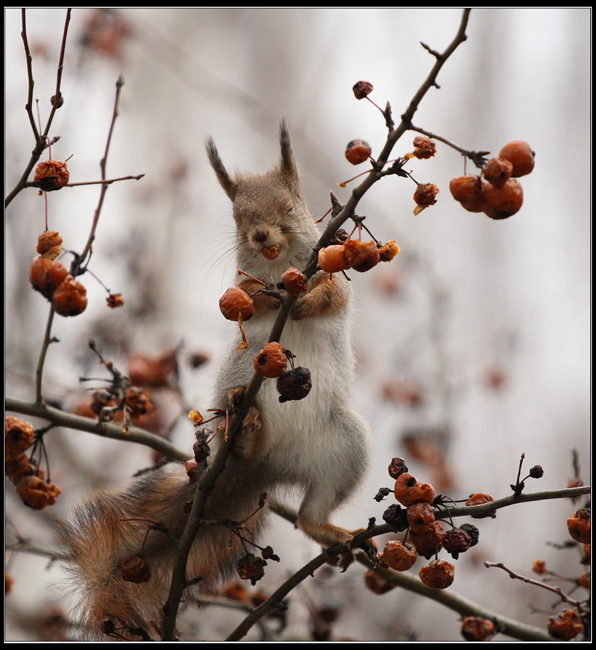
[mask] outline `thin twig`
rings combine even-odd
[[[44,336],[36,370],[36,403],[42,404],[43,400],[42,389],[42,383],[43,369],[48,347],[53,340],[51,336],[51,329],[55,312],[53,304],[52,306],[51,304]]]

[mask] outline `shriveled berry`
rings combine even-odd
[[[435,198],[439,191],[438,187],[431,183],[422,184],[421,182],[417,187],[413,197],[418,206],[428,206],[436,204],[436,198]]]
[[[443,547],[454,559],[458,559],[459,554],[464,552],[472,546],[472,540],[469,534],[460,528],[455,528],[445,531],[442,542]]]
[[[346,147],[345,154],[346,159],[353,165],[357,165],[363,163],[370,157],[372,150],[367,141],[360,139],[357,139],[350,141]]]
[[[530,146],[527,142],[520,140],[514,140],[504,145],[499,152],[499,158],[507,160],[513,164],[512,177],[517,178],[531,173],[534,167],[535,161],[535,155]]]
[[[496,187],[500,187],[512,176],[513,165],[510,161],[500,158],[493,158],[485,165],[483,172],[484,178],[490,183]]]
[[[439,559],[433,561],[428,565],[422,568],[419,573],[419,576],[423,584],[431,588],[440,589],[444,589],[448,587],[453,583],[455,567],[450,563],[444,560]]]
[[[109,293],[107,300],[107,306],[112,309],[124,306],[124,301],[123,297],[121,293],[113,294],[115,293]]]
[[[64,317],[75,316],[85,311],[88,301],[86,295],[86,290],[84,286],[74,279],[72,275],[67,275],[63,282],[57,287],[52,296],[52,303],[56,312]]]
[[[346,257],[344,245],[332,245],[321,249],[318,254],[318,264],[322,270],[328,273],[333,273],[349,269],[350,265]]]
[[[391,478],[396,479],[403,473],[408,471],[408,469],[403,458],[396,457],[392,459],[392,460],[389,466],[388,471]]]
[[[288,294],[296,296],[307,291],[308,289],[308,280],[306,276],[295,267],[291,267],[282,275],[281,280]]]
[[[536,559],[533,563],[532,567],[532,571],[540,575],[544,575],[548,572],[547,566],[545,561],[541,559]]]
[[[572,516],[567,519],[568,530],[571,537],[576,541],[583,544],[590,544],[591,516],[590,509],[584,508],[577,510]]]
[[[201,438],[193,444],[193,450],[195,459],[199,464],[204,460],[210,455],[211,451],[208,443],[205,438]]]
[[[10,454],[5,454],[5,474],[14,485],[18,484],[20,480],[24,475],[29,473],[30,467],[29,459],[25,452]]]
[[[417,557],[416,551],[414,547],[411,543],[392,540],[387,542],[383,550],[381,557],[389,567],[397,571],[407,571],[413,566],[416,561]]]
[[[234,321],[241,319],[245,321],[250,319],[253,316],[255,308],[253,299],[240,287],[232,287],[226,291],[220,299],[219,304],[220,310],[226,319]]]
[[[414,545],[418,554],[428,559],[436,555],[442,549],[442,542],[444,535],[444,531],[442,526],[439,521],[434,521],[427,529],[422,532],[417,532],[410,529],[410,540]]]
[[[352,239],[348,239],[344,244],[345,255],[350,267],[359,272],[365,272],[379,263],[380,259],[379,249],[374,241],[364,242],[360,240]]]
[[[576,611],[570,609],[559,613],[556,617],[549,617],[547,624],[547,628],[549,635],[553,638],[558,640],[567,641],[574,638],[578,635],[583,632],[584,628],[583,624],[579,615]]]
[[[56,498],[61,492],[59,488],[55,485],[44,481],[40,476],[32,475],[27,475],[21,478],[17,486],[17,492],[24,504],[36,510],[40,510],[49,505],[54,505],[56,502]]]
[[[427,502],[421,501],[408,506],[407,511],[407,516],[408,522],[412,531],[421,533],[427,530],[435,520],[435,516],[432,510],[431,505]]]
[[[279,402],[283,402],[295,400],[300,400],[306,397],[309,393],[312,387],[311,374],[309,369],[299,366],[281,374],[277,380],[277,389],[280,394]]]
[[[392,584],[377,572],[373,570],[369,570],[364,575],[365,583],[369,590],[378,595],[381,595],[392,590],[396,585]]]
[[[544,475],[544,471],[542,467],[539,465],[534,465],[529,471],[529,476],[535,479],[539,479],[540,478]]]
[[[488,619],[480,617],[469,616],[464,618],[462,622],[461,633],[464,638],[469,641],[488,641],[495,633],[495,626],[493,622]]]
[[[35,174],[34,181],[41,190],[48,191],[58,190],[68,184],[69,180],[69,173],[66,162],[53,160],[38,163]]]
[[[395,240],[390,240],[390,241],[382,245],[378,248],[380,261],[384,262],[388,262],[392,260],[400,251],[400,247],[395,243]]]
[[[249,553],[240,559],[236,569],[239,576],[242,579],[250,580],[253,586],[265,575],[264,567],[268,564],[265,560],[257,557],[250,553]]]
[[[24,419],[13,416],[5,416],[5,454],[19,454],[27,450],[33,442],[34,438],[34,429],[32,425]]]
[[[273,378],[278,377],[284,373],[286,369],[288,360],[283,346],[276,342],[271,342],[266,344],[264,348],[254,359],[254,368],[257,373],[265,377]]]
[[[146,389],[138,386],[132,386],[127,389],[125,404],[130,411],[132,417],[137,417],[153,410],[154,407],[151,401],[148,393]]]
[[[61,244],[64,242],[58,231],[46,231],[40,235],[38,239],[37,251],[42,258],[53,260],[61,254]]]
[[[415,477],[405,471],[397,478],[394,489],[395,497],[402,505],[407,506],[418,501],[425,501],[429,503],[433,502],[435,495],[434,487],[427,483],[418,483]]]
[[[479,531],[477,527],[471,524],[465,523],[460,526],[460,529],[467,533],[469,535],[471,542],[471,546],[475,546],[479,540]]]
[[[415,136],[413,143],[415,148],[413,154],[413,156],[419,159],[427,159],[434,156],[436,152],[436,143],[428,137],[423,135]]]
[[[362,99],[364,98],[373,91],[373,86],[370,82],[364,81],[358,81],[353,87],[352,89],[356,98],[358,99]]]
[[[494,501],[494,498],[490,495],[486,493],[475,493],[469,497],[469,498],[464,505],[469,506],[479,505],[487,503]],[[470,515],[474,518],[480,518],[489,517],[494,518],[497,512],[493,511],[486,514],[480,515]]]
[[[498,220],[507,218],[519,211],[523,204],[523,189],[520,182],[514,178],[510,178],[500,187],[487,183],[483,190],[483,198],[494,210],[486,209],[482,209],[490,218]]]
[[[146,562],[139,556],[130,556],[121,561],[120,569],[123,580],[138,584],[148,582],[151,577],[151,568],[150,564]]]
[[[408,528],[407,511],[398,504],[391,504],[385,511],[382,516],[384,521],[396,532],[403,532]]]

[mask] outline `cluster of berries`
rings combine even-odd
[[[483,168],[480,175],[470,175],[454,178],[450,181],[450,189],[452,196],[469,212],[482,212],[491,218],[497,220],[508,218],[520,210],[523,203],[523,189],[521,184],[517,179],[530,173],[534,167],[534,153],[527,141],[515,140],[506,144],[501,148],[498,157],[489,160]]]
[[[321,249],[318,254],[318,263],[320,268],[327,273],[334,273],[351,269],[360,272],[366,272],[382,261],[389,262],[399,253],[400,249],[393,239],[383,245],[372,240],[367,242],[347,237],[343,243],[333,244]]]
[[[71,275],[60,261],[56,260],[61,251],[62,238],[57,231],[45,231],[38,239],[37,251],[40,255],[33,262],[30,268],[30,281],[34,290],[38,291],[46,298],[51,301],[55,311],[62,316],[75,316],[85,311],[87,305],[86,288]]]
[[[24,504],[36,510],[40,510],[50,505],[55,505],[57,497],[61,491],[57,486],[50,482],[45,480],[45,474],[35,461],[28,458],[25,452],[33,444],[35,437],[34,429],[31,424],[20,418],[12,416],[5,416],[5,473],[11,482],[17,486],[17,492]]]

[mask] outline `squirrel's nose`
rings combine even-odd
[[[255,241],[262,243],[266,241],[269,236],[269,229],[255,228],[252,232],[252,236]]]

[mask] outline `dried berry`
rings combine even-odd
[[[378,595],[381,595],[388,592],[393,589],[396,585],[392,584],[377,572],[373,570],[369,570],[364,575],[365,583],[369,590]]]
[[[417,557],[416,551],[414,547],[411,543],[392,540],[387,542],[381,556],[384,562],[391,568],[397,571],[407,571],[413,566],[416,561]]]
[[[270,260],[275,259],[278,255],[280,250],[280,246],[278,245],[274,245],[276,246],[267,247],[263,247],[261,250],[261,254],[262,252],[263,256]]]
[[[53,160],[44,162],[40,162],[37,166],[34,178],[34,181],[41,190],[48,191],[58,190],[68,184],[69,180],[69,173],[66,162]]]
[[[397,504],[391,504],[382,515],[384,521],[396,532],[403,532],[408,528],[407,515],[407,511]]]
[[[455,566],[446,561],[438,559],[433,561],[427,566],[423,567],[419,572],[419,576],[423,584],[431,588],[440,589],[444,589],[448,587],[453,583]]]
[[[86,295],[86,290],[84,286],[74,279],[72,275],[67,275],[63,282],[57,287],[52,296],[52,303],[56,312],[64,317],[75,316],[85,311],[88,301]]]
[[[434,521],[427,529],[422,532],[417,532],[410,529],[410,540],[414,545],[418,554],[428,559],[434,556],[441,550],[444,533],[442,526],[439,521]]]
[[[514,178],[520,177],[528,174],[533,170],[535,162],[535,155],[530,146],[527,142],[519,140],[514,140],[504,145],[499,152],[499,158],[507,160],[513,164],[513,168],[511,176]]]
[[[333,273],[349,269],[350,265],[346,257],[344,245],[332,245],[321,249],[318,254],[318,264],[322,270],[328,273]]]
[[[544,471],[542,467],[539,465],[534,465],[529,471],[529,476],[535,479],[539,479],[540,478],[544,475]]]
[[[185,467],[186,473],[189,479],[189,482],[196,482],[198,476],[200,465],[196,460],[192,459],[185,462]]]
[[[150,400],[149,395],[146,389],[138,386],[132,386],[127,389],[125,402],[126,406],[130,411],[133,418],[152,411],[154,407]]]
[[[456,527],[445,532],[443,537],[442,544],[443,548],[455,559],[458,559],[460,553],[462,553],[469,549],[472,545],[472,540],[470,536],[466,531]]]
[[[236,569],[239,576],[242,579],[250,580],[253,587],[264,575],[264,567],[268,564],[265,560],[257,557],[249,553],[242,557],[239,561]]]
[[[382,245],[378,248],[379,254],[379,260],[383,262],[388,262],[392,260],[400,251],[400,246],[396,245],[395,240],[390,240],[390,241]]]
[[[500,187],[512,176],[513,165],[510,161],[500,158],[492,158],[486,165],[483,170],[483,175],[485,179],[495,187]]]
[[[379,249],[374,241],[364,242],[360,240],[348,239],[344,244],[345,255],[350,267],[359,272],[365,272],[378,264],[380,259]]]
[[[30,464],[29,459],[25,453],[21,452],[16,454],[5,454],[5,474],[14,485],[18,484],[21,478],[25,475],[30,473]]]
[[[428,137],[423,135],[415,136],[413,143],[415,148],[412,155],[419,159],[427,159],[434,156],[436,152],[436,143]]]
[[[421,533],[428,529],[435,520],[435,516],[432,510],[431,505],[427,502],[417,502],[407,507],[407,516],[408,522],[412,531]]]
[[[591,516],[590,509],[584,508],[577,510],[572,516],[567,519],[568,530],[571,537],[576,541],[583,544],[590,544]]]
[[[540,575],[545,575],[547,572],[547,566],[545,561],[541,559],[536,559],[533,564],[532,567],[532,571]]]
[[[295,267],[291,267],[282,275],[281,280],[288,294],[296,296],[307,291],[308,289],[308,280],[306,276]]]
[[[32,475],[27,475],[21,478],[17,486],[17,492],[24,504],[36,510],[40,510],[49,505],[54,505],[56,502],[56,498],[61,492],[59,488],[55,485],[44,481],[40,476]]]
[[[352,89],[356,98],[358,99],[362,99],[364,98],[373,91],[373,86],[370,82],[364,81],[358,81],[353,87]]]
[[[193,444],[193,449],[195,460],[199,463],[206,459],[210,455],[211,451],[208,443],[205,438],[201,438]]]
[[[488,619],[480,617],[469,616],[463,619],[462,624],[461,633],[464,638],[469,641],[488,641],[495,633],[495,626],[493,622]]]
[[[431,183],[421,184],[418,184],[413,197],[417,207],[414,211],[414,214],[418,214],[423,209],[436,203],[436,198],[435,198],[439,191],[438,187]]]
[[[471,524],[465,523],[460,526],[460,529],[467,533],[470,538],[471,542],[471,546],[475,546],[479,540],[479,531],[477,527]]]
[[[475,493],[466,501],[465,505],[468,506],[480,505],[494,501],[494,499],[491,495],[484,493]],[[496,513],[497,512],[493,511],[486,514],[478,515],[471,515],[473,518],[496,517]]]
[[[520,182],[514,178],[510,178],[500,187],[496,187],[488,182],[485,186],[482,193],[484,199],[494,210],[485,207],[483,211],[491,218],[498,220],[507,218],[519,211],[523,203],[523,189]]]
[[[575,610],[567,610],[559,613],[556,617],[549,617],[547,624],[548,633],[551,637],[558,640],[567,641],[574,638],[579,634],[583,632],[584,627],[580,617]]]
[[[368,142],[361,139],[357,139],[350,141],[346,147],[345,154],[346,159],[353,165],[357,165],[363,163],[370,157],[372,150]]]
[[[121,561],[120,569],[123,580],[138,584],[148,582],[151,577],[151,566],[139,556],[130,556]]]
[[[276,342],[271,342],[266,344],[264,348],[254,359],[254,368],[257,373],[265,377],[275,378],[280,376],[285,372],[287,365],[287,357],[283,346]]]
[[[396,479],[403,473],[409,471],[403,459],[395,456],[392,460],[389,466],[388,471],[391,478]]]
[[[33,262],[30,268],[30,279],[33,289],[42,293],[46,298],[51,299],[54,292],[60,284],[64,281],[68,274],[67,270],[61,262],[37,257]]]
[[[277,389],[280,394],[279,402],[284,402],[294,400],[300,400],[306,397],[310,391],[312,387],[311,375],[308,369],[299,366],[283,373],[277,380]]]
[[[394,491],[396,499],[404,506],[408,506],[418,501],[425,501],[429,503],[433,502],[435,495],[434,487],[427,483],[419,484],[415,477],[405,471],[396,480]]]
[[[116,294],[110,293],[107,299],[107,306],[112,309],[124,306],[124,300],[121,293]]]
[[[219,301],[219,306],[222,313],[226,319],[234,321],[241,319],[245,321],[250,319],[255,311],[254,302],[250,296],[242,289],[238,287],[232,287],[226,291]]]
[[[34,438],[34,428],[30,423],[20,418],[13,416],[5,416],[5,453],[8,455],[20,454],[29,448],[33,442]]]
[[[55,231],[46,231],[40,235],[38,239],[37,251],[42,258],[53,260],[61,254],[61,246],[63,240],[59,233]]]

